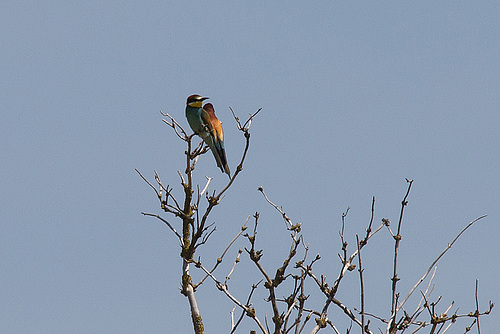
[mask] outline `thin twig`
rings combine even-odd
[[[136,167],[135,170],[146,183],[154,190],[157,196],[161,201],[162,197],[156,188],[156,187],[151,184],[142,174]]]
[[[295,306],[298,302],[297,300],[294,300],[283,317],[283,321],[286,322],[290,314]]]
[[[164,113],[160,111],[160,113],[164,116],[168,117],[171,120],[169,121],[168,121],[164,119],[162,121],[168,125],[173,128],[176,134],[180,139],[184,140],[188,137],[186,132],[180,124],[171,116],[167,113]],[[181,133],[180,134],[178,129],[180,129]]]
[[[235,328],[234,319],[234,312],[236,308],[236,306],[233,306],[233,307],[230,313],[231,325],[232,332],[230,333],[233,333],[233,329]]]
[[[203,190],[199,193],[200,195],[204,194],[207,190],[211,181],[214,178],[212,177],[207,177],[206,175],[207,182]]]
[[[408,294],[399,305],[397,309],[396,310],[396,314],[410,297],[417,288],[425,279],[432,269],[437,263],[444,255],[453,245],[464,232],[476,222],[488,216],[484,215],[477,218],[472,221],[464,228],[461,231],[453,240],[452,242],[448,244],[438,257],[432,262],[428,269],[425,273],[417,282],[412,288]]]
[[[391,317],[388,326],[389,332],[392,333],[394,332],[394,323],[397,313],[396,309],[397,307],[397,300],[396,287],[399,280],[397,273],[398,256],[399,250],[399,245],[401,238],[401,228],[404,210],[408,203],[407,200],[413,181],[413,180],[406,179],[408,186],[407,191],[403,199],[401,204],[401,208],[398,225],[397,233],[394,237],[395,241],[394,254],[393,277],[391,278],[392,282],[392,296]]]
[[[481,334],[479,318],[480,318],[479,306],[478,293],[478,281],[476,278],[475,291],[475,297],[476,309],[475,314],[477,322],[476,321],[478,332],[478,334]]]
[[[239,263],[241,254],[242,254],[242,250],[240,249],[239,248],[237,256],[230,271],[226,277],[224,284],[227,284],[228,280],[229,282],[230,277],[234,271],[235,268],[237,263]]]
[[[256,311],[252,308],[251,307],[251,303],[250,303],[252,296],[254,292],[262,281],[261,279],[258,283],[254,284],[253,284],[245,305],[251,309],[253,313],[254,312]],[[233,334],[236,330],[238,326],[241,322],[245,314],[249,314],[247,312],[243,310],[237,322],[233,328],[232,329],[230,334]]]
[[[326,319],[326,314],[329,306],[332,301],[339,307],[355,322],[362,327],[362,323],[355,316],[351,311],[347,312],[348,308],[334,298],[337,291],[341,281],[345,274],[348,270],[352,270],[352,262],[354,258],[359,254],[357,248],[351,255],[351,256],[343,261],[343,265],[341,269],[340,273],[334,283],[333,287],[329,288],[327,284],[318,279],[313,273],[310,265],[306,267],[303,263],[296,264],[301,268],[314,280],[320,289],[327,298],[323,307],[321,314],[321,319]],[[366,245],[368,240],[381,230],[387,223],[383,220],[382,224],[363,240],[366,242],[362,245],[360,243],[360,250]],[[368,328],[364,331],[367,333],[372,333]],[[319,259],[318,255],[315,260],[315,261]]]
[[[342,264],[346,264],[345,263],[347,256],[347,248],[348,244],[345,240],[344,238],[345,220],[350,209],[349,205],[344,213],[342,213],[342,223],[341,230],[339,233],[340,239],[341,237],[342,248],[341,248],[343,253],[342,257],[339,253],[339,257],[341,258]]]
[[[373,195],[372,199],[371,212],[371,216],[369,225],[366,231],[365,239],[364,239],[360,241],[361,245],[363,246],[366,242],[365,240],[370,234],[374,217],[375,205],[375,198]]]
[[[262,109],[263,108],[259,108],[255,113],[251,114],[248,115],[250,115],[246,122],[242,125],[241,124],[239,119],[235,114],[235,113],[231,107],[229,107],[238,125],[238,129],[242,131],[248,131],[251,125],[251,123],[253,119]]]
[[[183,245],[183,240],[179,233],[176,230],[169,222],[158,215],[156,214],[142,212],[140,213],[146,216],[150,216],[155,217],[165,223],[178,238],[181,244],[182,247]]]
[[[201,263],[197,262],[196,266],[202,269],[215,283],[218,289],[226,294],[226,296],[238,306],[245,311],[247,315],[253,319],[257,324],[263,333],[267,334],[266,330],[260,321],[255,314],[255,310],[253,310],[249,307],[243,304],[236,298],[230,293],[226,285],[217,280],[215,276],[206,269]]]
[[[216,263],[214,266],[210,271],[210,273],[213,273],[216,269],[222,262],[224,257],[229,249],[233,244],[243,233],[246,229],[247,227],[246,225],[249,219],[249,216],[241,228],[237,235],[235,236],[224,250],[222,254],[219,258],[218,257]],[[239,258],[242,251],[240,250],[239,249],[238,255],[235,261],[231,270],[231,272],[226,279],[225,283],[223,284],[226,284],[228,280],[230,275],[234,269],[235,265],[239,262]],[[195,288],[202,284],[208,276],[209,275],[204,275],[206,276],[202,278],[200,282],[195,285]]]
[[[271,205],[281,214],[285,221],[288,229],[292,229],[294,226],[291,220],[282,209],[275,204],[271,201],[269,199],[265,193],[262,186],[261,185],[258,189],[263,195],[266,201]],[[299,226],[301,225],[299,224],[298,224]]]
[[[430,279],[429,280],[426,290],[423,292],[424,296],[430,296],[431,292],[432,292],[431,285],[435,276],[437,270],[437,266],[435,266],[432,274]],[[414,314],[418,314],[416,313],[419,312],[421,306],[424,299],[422,296],[415,310]]]
[[[364,288],[363,273],[361,255],[361,251],[359,238],[358,234],[356,234],[356,237],[358,252],[359,274],[360,278],[361,302],[361,322],[362,324],[361,329],[361,333],[364,334],[365,332],[365,315],[364,294]]]

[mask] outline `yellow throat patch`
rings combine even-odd
[[[202,102],[204,101],[193,101],[195,102],[190,102],[188,105],[191,107],[197,108],[201,108],[202,106]]]

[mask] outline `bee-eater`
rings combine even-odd
[[[226,157],[224,146],[223,132],[221,123],[215,115],[215,111],[212,104],[208,103],[202,106],[204,100],[208,99],[208,97],[202,97],[199,95],[192,95],[187,98],[186,111],[186,117],[191,128],[198,136],[202,138],[209,147],[213,154],[218,167],[230,177],[230,172]]]

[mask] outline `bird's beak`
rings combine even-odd
[[[202,96],[201,101],[207,100],[205,99],[209,99],[209,97],[203,97]]]

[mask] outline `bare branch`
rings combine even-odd
[[[251,302],[251,298],[255,290],[262,281],[261,279],[257,284],[253,284],[251,290],[247,299],[246,306],[250,308],[251,307],[250,300]],[[235,326],[232,328],[231,333],[232,334],[236,331],[236,329],[241,322],[243,318],[243,316],[247,313],[244,311],[243,310]],[[254,311],[253,308],[252,310]]]
[[[396,310],[397,313],[410,297],[416,289],[425,279],[428,275],[432,269],[437,263],[444,255],[453,245],[464,232],[476,222],[488,216],[484,215],[477,218],[472,221],[464,228],[461,231],[454,239],[451,243],[449,243],[441,253],[431,264],[428,269],[425,273],[417,282],[412,288],[406,297],[405,297]]]
[[[295,306],[298,302],[297,300],[294,300],[283,317],[283,321],[286,322],[290,314]]]
[[[361,251],[359,237],[356,233],[357,246],[358,250],[358,258],[360,282],[361,298],[361,324],[362,322],[361,330],[361,334],[365,333],[365,316],[364,295],[364,288],[363,273],[361,255]]]
[[[151,184],[141,173],[136,167],[135,170],[146,183],[154,190],[157,196],[160,200],[161,202],[162,197],[159,192],[156,188],[156,187]]]
[[[203,190],[199,193],[200,195],[204,194],[207,190],[211,181],[214,178],[212,177],[207,177],[206,175],[207,182]]]
[[[479,304],[478,297],[478,281],[476,278],[475,291],[475,296],[476,310],[474,314],[476,317],[476,321],[478,332],[478,334],[481,334],[479,318],[480,318]]]
[[[150,216],[155,217],[165,223],[178,238],[180,242],[181,246],[183,246],[183,240],[179,233],[176,230],[170,223],[158,215],[149,213],[142,212],[140,213],[146,216]]]
[[[214,266],[210,271],[210,273],[213,273],[216,269],[222,262],[225,255],[234,242],[238,239],[247,228],[246,224],[247,224],[248,221],[250,216],[249,216],[242,227],[241,228],[239,232],[232,240],[225,249],[222,254],[217,260],[215,265]],[[239,258],[242,251],[240,250],[236,259],[233,265],[233,267],[224,284],[227,284],[230,275],[234,269],[235,265],[239,262]],[[202,284],[208,276],[207,274],[199,283],[194,286],[196,287]]]
[[[162,121],[174,129],[175,132],[178,137],[183,140],[186,141],[188,136],[186,132],[180,124],[171,116],[167,113],[164,113],[160,111],[161,114],[169,118],[169,121],[168,121],[164,119]],[[180,133],[179,131],[180,129]]]
[[[291,230],[292,229],[295,227],[292,222],[291,220],[282,209],[272,202],[269,199],[265,193],[262,186],[257,189],[263,194],[263,195],[267,202],[271,205],[281,214],[285,221],[287,225],[287,228]],[[296,227],[300,227],[300,224],[297,224]]]
[[[399,219],[397,233],[394,237],[395,241],[394,254],[393,277],[391,278],[392,282],[392,297],[391,318],[388,325],[388,329],[390,333],[394,333],[394,327],[393,325],[396,317],[397,311],[396,312],[397,305],[397,301],[396,286],[399,279],[397,275],[397,265],[398,261],[399,245],[401,238],[401,228],[404,210],[404,209],[408,203],[407,200],[413,181],[413,180],[406,179],[408,186],[407,191],[402,201],[401,209]]]
[[[230,293],[226,285],[217,280],[215,276],[211,273],[199,262],[197,261],[196,266],[202,269],[215,283],[218,289],[224,293],[235,304],[246,312],[247,316],[251,317],[257,324],[262,332],[266,334],[268,333],[258,318],[255,314],[255,310],[243,304]]]
[[[227,284],[228,280],[229,282],[230,277],[234,271],[236,264],[240,262],[240,257],[242,253],[242,251],[243,250],[239,249],[237,254],[238,254],[236,258],[230,271],[226,277],[224,284]]]
[[[366,242],[367,238],[370,234],[371,233],[372,225],[374,217],[375,198],[376,197],[372,197],[371,215],[371,216],[368,228],[366,230],[366,234],[364,239],[360,241],[361,246],[363,246]]]
[[[251,125],[251,123],[253,119],[262,109],[263,108],[259,108],[255,113],[251,114],[248,115],[250,115],[246,122],[242,125],[241,124],[239,119],[235,114],[232,108],[230,106],[229,108],[232,113],[234,118],[237,123],[238,129],[245,132],[248,131]]]
[[[339,307],[353,322],[357,324],[362,328],[363,324],[362,323],[347,306],[342,303],[338,300],[334,298],[333,300],[332,298],[333,303]],[[369,334],[373,334],[373,332],[367,328],[366,329],[365,327],[364,332]]]

